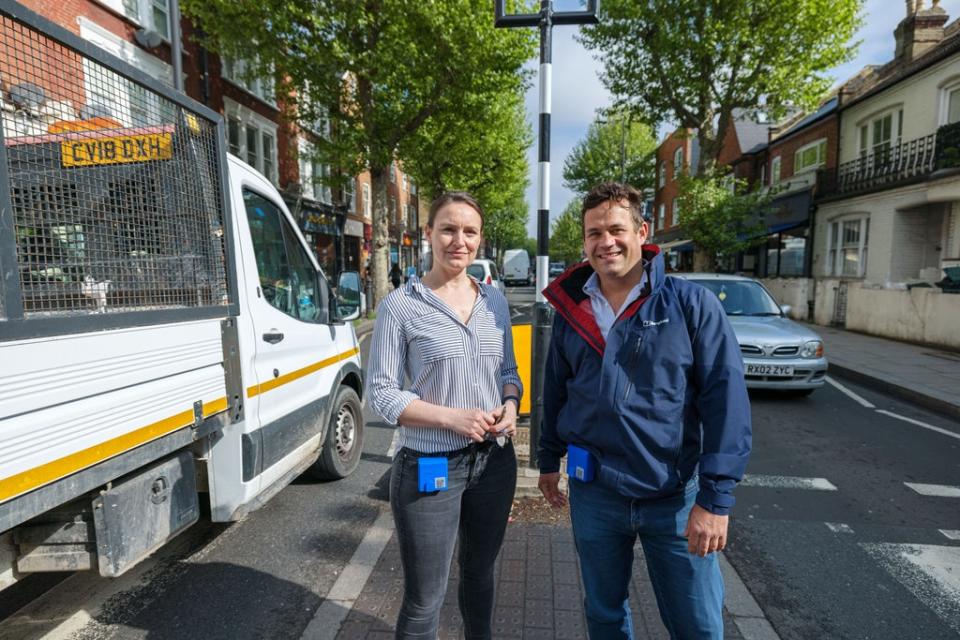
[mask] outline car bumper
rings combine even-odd
[[[792,366],[794,370],[793,376],[789,377],[758,375],[745,375],[747,388],[792,390],[815,389],[824,386],[828,363],[826,358],[811,359],[803,358],[779,358],[775,359],[767,358],[744,358],[745,371],[747,364]]]

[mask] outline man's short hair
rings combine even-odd
[[[641,192],[629,185],[616,182],[605,182],[594,187],[584,198],[581,209],[581,223],[582,233],[585,233],[585,212],[607,202],[621,204],[626,201],[633,221],[635,230],[640,230],[644,221],[642,213],[643,204]]]

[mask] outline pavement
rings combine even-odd
[[[497,604],[494,616],[494,638],[586,638],[577,557],[569,525],[562,520],[557,524],[511,521],[497,567]],[[830,366],[829,375],[842,377],[920,405],[953,418],[960,418],[960,353],[874,337],[831,327],[810,326],[823,337]],[[365,583],[359,586],[350,608],[337,615],[336,625],[326,625],[321,633],[316,633],[321,625],[312,625],[302,638],[390,639],[402,596],[402,578],[395,533],[389,531]],[[725,637],[749,640],[771,640],[780,638],[730,563],[720,554],[726,588],[724,611]],[[636,640],[669,638],[659,618],[642,554],[638,546],[630,591]],[[528,468],[529,430],[521,428],[515,443],[520,463],[517,491],[518,498],[538,496],[536,471]],[[462,638],[462,628],[456,603],[457,568],[453,564],[448,592],[441,616],[440,638]],[[372,331],[372,321],[366,319],[357,325],[358,336]]]

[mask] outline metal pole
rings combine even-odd
[[[537,450],[540,423],[543,415],[543,378],[549,345],[552,321],[552,311],[542,293],[548,283],[549,261],[549,241],[550,133],[552,75],[552,27],[556,24],[566,25],[596,23],[599,0],[588,0],[586,11],[553,12],[553,0],[542,0],[539,14],[505,15],[505,0],[495,0],[495,26],[500,27],[521,27],[538,26],[540,30],[540,67],[538,175],[537,250],[536,273],[536,297],[534,307],[533,337],[531,371],[531,389],[525,390],[531,397],[530,451],[528,467],[538,469]]]
[[[181,20],[179,6],[179,0],[169,0],[169,26],[171,46],[171,56],[173,71],[173,82],[174,88],[178,91],[183,92],[184,88],[182,62],[181,43]]]

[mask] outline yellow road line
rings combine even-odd
[[[0,503],[82,470],[114,456],[193,424],[194,420],[193,408],[190,409],[99,444],[0,480]],[[223,397],[203,404],[203,416],[208,417],[227,410],[227,398]]]
[[[347,351],[323,360],[260,384],[248,387],[247,394],[251,398],[298,379],[320,370],[326,367],[351,357],[359,353],[359,348],[354,348]]]

